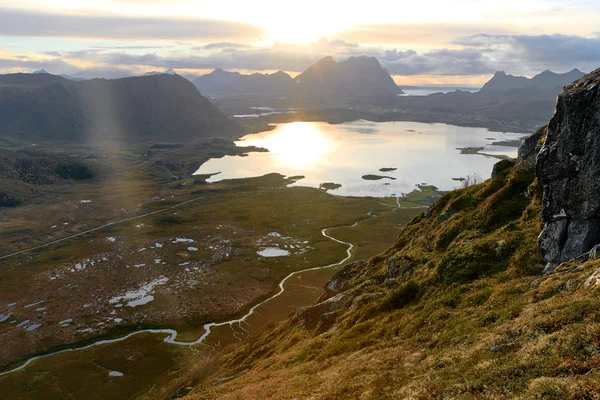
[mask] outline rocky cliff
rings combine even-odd
[[[545,142],[537,158],[537,174],[543,189],[544,200],[542,218],[546,225],[539,239],[540,248],[548,265],[546,270],[550,271],[559,263],[575,258],[590,250],[593,246],[600,243],[600,69],[566,87],[558,99],[555,113],[548,126]]]

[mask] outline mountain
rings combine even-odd
[[[46,74],[13,73],[15,74],[10,74],[0,75],[0,89],[6,89],[10,87],[14,88],[37,87],[68,82],[68,80],[59,76]]]
[[[272,74],[258,74],[244,75],[218,69],[209,74],[200,77],[194,81],[195,86],[203,93],[212,95],[231,96],[261,96],[309,99],[327,99],[336,100],[349,98],[394,95],[402,93],[386,70],[382,68],[377,59],[373,57],[352,57],[338,63],[331,57],[325,57],[311,66],[304,72],[294,79],[284,72],[280,71]]]
[[[336,99],[343,98],[368,97],[402,94],[402,90],[397,86],[387,71],[383,69],[375,57],[353,57],[337,63],[332,57],[328,56],[318,61],[301,74],[295,78],[296,85],[295,95],[304,98],[332,98]]]
[[[32,72],[32,74],[48,74],[48,73],[45,69],[42,69]]]
[[[562,89],[562,87],[576,80],[581,78],[584,74],[576,68],[571,71],[563,74],[558,74],[551,71],[547,70],[537,75],[530,79],[522,76],[507,75],[504,71],[496,72],[492,78],[481,88],[480,92],[484,93],[499,92],[506,92],[515,89],[556,89],[558,94]]]
[[[233,82],[242,76],[242,74],[235,72],[229,72],[222,69],[216,69],[209,74],[203,75],[197,78],[193,83],[201,93],[210,94],[214,93],[216,89],[222,86]]]
[[[495,73],[493,77],[481,88],[480,92],[501,92],[508,91],[514,89],[528,88],[530,81],[527,77],[519,76],[507,75],[504,71],[500,71]]]
[[[226,117],[209,101],[200,94],[189,81],[177,75],[162,74],[153,76],[127,78],[112,80],[97,79],[82,81],[71,81],[52,75],[13,74],[0,76],[0,136],[20,139],[42,141],[93,141],[116,140],[190,140],[196,137],[228,135],[238,133],[240,128]]]
[[[348,264],[334,274],[318,300],[311,306],[299,310],[287,321],[240,345],[218,353],[218,362],[212,359],[199,364],[197,360],[171,384],[172,392],[188,385],[186,400],[236,398],[291,399],[315,394],[324,399],[593,399],[600,391],[598,344],[600,295],[600,259],[597,252],[600,185],[596,177],[600,161],[600,69],[566,87],[559,97],[553,119],[523,143],[517,160],[504,160],[495,165],[491,178],[482,183],[448,193],[401,229],[395,245],[372,258]],[[545,269],[546,262],[554,263]]]
[[[142,76],[149,76],[166,74],[169,75],[176,75],[177,73],[172,69],[168,69],[162,72],[154,71],[153,71],[146,73]]]
[[[266,74],[256,73],[249,75],[245,75],[235,72],[234,73],[218,69],[209,74],[199,77],[194,83],[201,93],[216,95],[239,96],[259,96],[282,97],[288,95],[294,84],[293,79],[287,74],[281,71],[271,74]]]
[[[577,69],[575,69],[563,74],[558,74],[548,70],[546,70],[540,74],[533,77],[530,81],[533,87],[548,88],[554,88],[559,87],[561,88],[583,77],[585,74]]]

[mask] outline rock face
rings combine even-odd
[[[578,257],[600,242],[600,153],[600,68],[566,87],[558,99],[555,113],[548,126],[546,140],[537,157],[536,168],[538,178],[543,188],[543,220],[546,226],[539,238],[540,249],[548,265],[546,271],[551,270],[560,263]]]

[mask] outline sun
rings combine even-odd
[[[268,33],[270,39],[276,42],[287,43],[307,44],[322,38],[332,36],[348,27],[348,23],[341,18],[337,19],[333,19],[327,14],[314,13],[312,9],[304,10],[296,10],[284,16],[281,15],[268,18],[257,17],[258,25],[264,28]]]

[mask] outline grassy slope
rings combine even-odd
[[[600,350],[600,299],[594,289],[583,287],[582,282],[600,265],[600,261],[591,261],[546,277],[541,277],[542,260],[537,250],[537,237],[542,227],[540,220],[540,195],[533,171],[522,165],[515,167],[508,161],[502,161],[504,167],[496,177],[479,185],[446,194],[426,213],[416,218],[402,230],[394,247],[362,264],[343,271],[340,287],[349,295],[344,305],[325,318],[316,317],[317,327],[308,330],[310,311],[295,317],[251,343],[231,349],[222,355],[219,364],[199,360],[168,387],[196,385],[188,399],[328,399],[351,398],[377,399],[482,398],[515,398],[534,399],[597,398],[600,394]],[[249,372],[221,385],[215,385],[215,380],[245,370]]]

